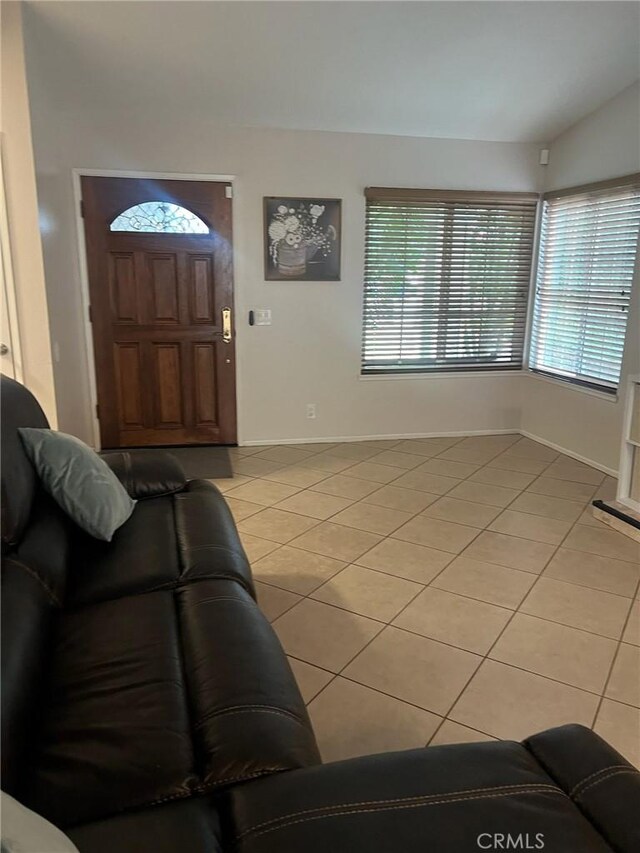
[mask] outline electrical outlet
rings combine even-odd
[[[306,406],[306,417],[309,419],[316,419],[316,403],[308,403]]]

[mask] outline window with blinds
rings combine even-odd
[[[530,348],[529,367],[536,372],[614,393],[619,381],[640,224],[640,174],[623,179],[544,195],[538,268]]]
[[[373,188],[366,189],[366,246],[362,374],[519,369],[522,365],[537,200],[537,194],[491,193]]]

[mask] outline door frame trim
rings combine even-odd
[[[7,342],[11,349],[11,354],[14,376],[17,381],[24,383],[23,362],[19,319],[16,295],[16,286],[11,241],[11,234],[6,193],[6,182],[4,164],[5,134],[0,131],[0,247],[0,262],[2,266],[2,277],[6,300],[8,326],[11,339]]]
[[[96,413],[98,400],[97,394],[96,368],[92,324],[89,318],[90,294],[86,242],[83,217],[81,213],[82,191],[81,180],[83,176],[162,180],[175,180],[199,182],[231,183],[233,188],[235,175],[162,172],[81,168],[72,168],[74,212],[78,250],[80,289],[87,369],[89,384],[90,417],[94,449],[101,450],[100,426]],[[237,441],[240,445],[240,438],[238,378],[238,345],[236,328],[236,395]],[[234,236],[233,254],[235,258],[235,204],[232,204],[232,225]],[[235,264],[233,282],[234,308],[236,304]]]

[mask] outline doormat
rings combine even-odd
[[[205,446],[175,447],[152,448],[136,450],[135,453],[152,453],[159,449],[169,453],[176,457],[185,472],[187,479],[220,479],[233,477],[231,462],[228,448],[224,446]]]

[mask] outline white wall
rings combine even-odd
[[[240,439],[248,441],[419,434],[519,428],[521,376],[517,374],[447,378],[360,380],[359,371],[364,245],[364,187],[378,185],[529,191],[541,189],[536,145],[427,139],[370,135],[222,128],[201,115],[182,123],[158,114],[126,115],[97,110],[95,114],[52,111],[36,79],[31,90],[38,183],[44,227],[43,240],[53,338],[59,346],[60,360],[55,366],[61,427],[90,441],[89,368],[85,351],[71,174],[72,168],[234,174],[234,228]],[[342,281],[337,283],[265,283],[263,275],[262,197],[266,195],[322,196],[343,198]],[[248,327],[247,310],[257,307],[272,308],[272,327]],[[305,403],[317,403],[317,420],[305,419]]]
[[[635,83],[604,104],[600,109],[588,115],[563,133],[552,142],[550,162],[546,170],[545,190],[558,189],[612,178],[636,172],[640,167],[640,83]]]
[[[640,372],[640,277],[636,275],[628,326],[619,396],[617,400],[593,395],[586,391],[558,382],[546,380],[530,374],[523,379],[522,430],[611,470],[617,471],[621,439],[624,392],[627,376]],[[545,189],[550,190],[608,179],[640,171],[640,89],[637,83],[559,136],[550,146],[550,162],[545,181]]]
[[[630,88],[557,138],[551,146],[551,164],[545,169],[537,165],[537,145],[221,127],[212,117],[172,110],[167,116],[145,102],[134,115],[97,102],[95,112],[50,102],[46,79],[38,76],[38,56],[28,56],[35,153],[52,337],[60,358],[54,366],[61,427],[91,441],[90,365],[85,346],[76,226],[71,174],[75,168],[235,175],[234,226],[240,440],[247,442],[520,429],[608,469],[617,468],[621,421],[621,403],[529,375],[482,375],[454,377],[363,380],[359,377],[364,240],[364,188],[368,185],[389,185],[527,191],[568,186],[613,177],[640,169],[640,126],[638,85]],[[341,283],[264,283],[262,264],[262,199],[262,195],[323,195],[343,198],[343,250]],[[638,293],[636,289],[623,373],[638,372]],[[245,320],[248,309],[269,306],[273,313],[273,326],[249,328]],[[305,419],[305,403],[317,403],[317,420]]]
[[[0,124],[5,191],[11,250],[18,329],[12,331],[12,336],[17,331],[20,341],[21,363],[16,365],[16,373],[38,398],[51,424],[56,425],[56,404],[50,343],[44,270],[38,223],[38,212],[22,29],[22,5],[16,2],[1,3],[1,65]]]

